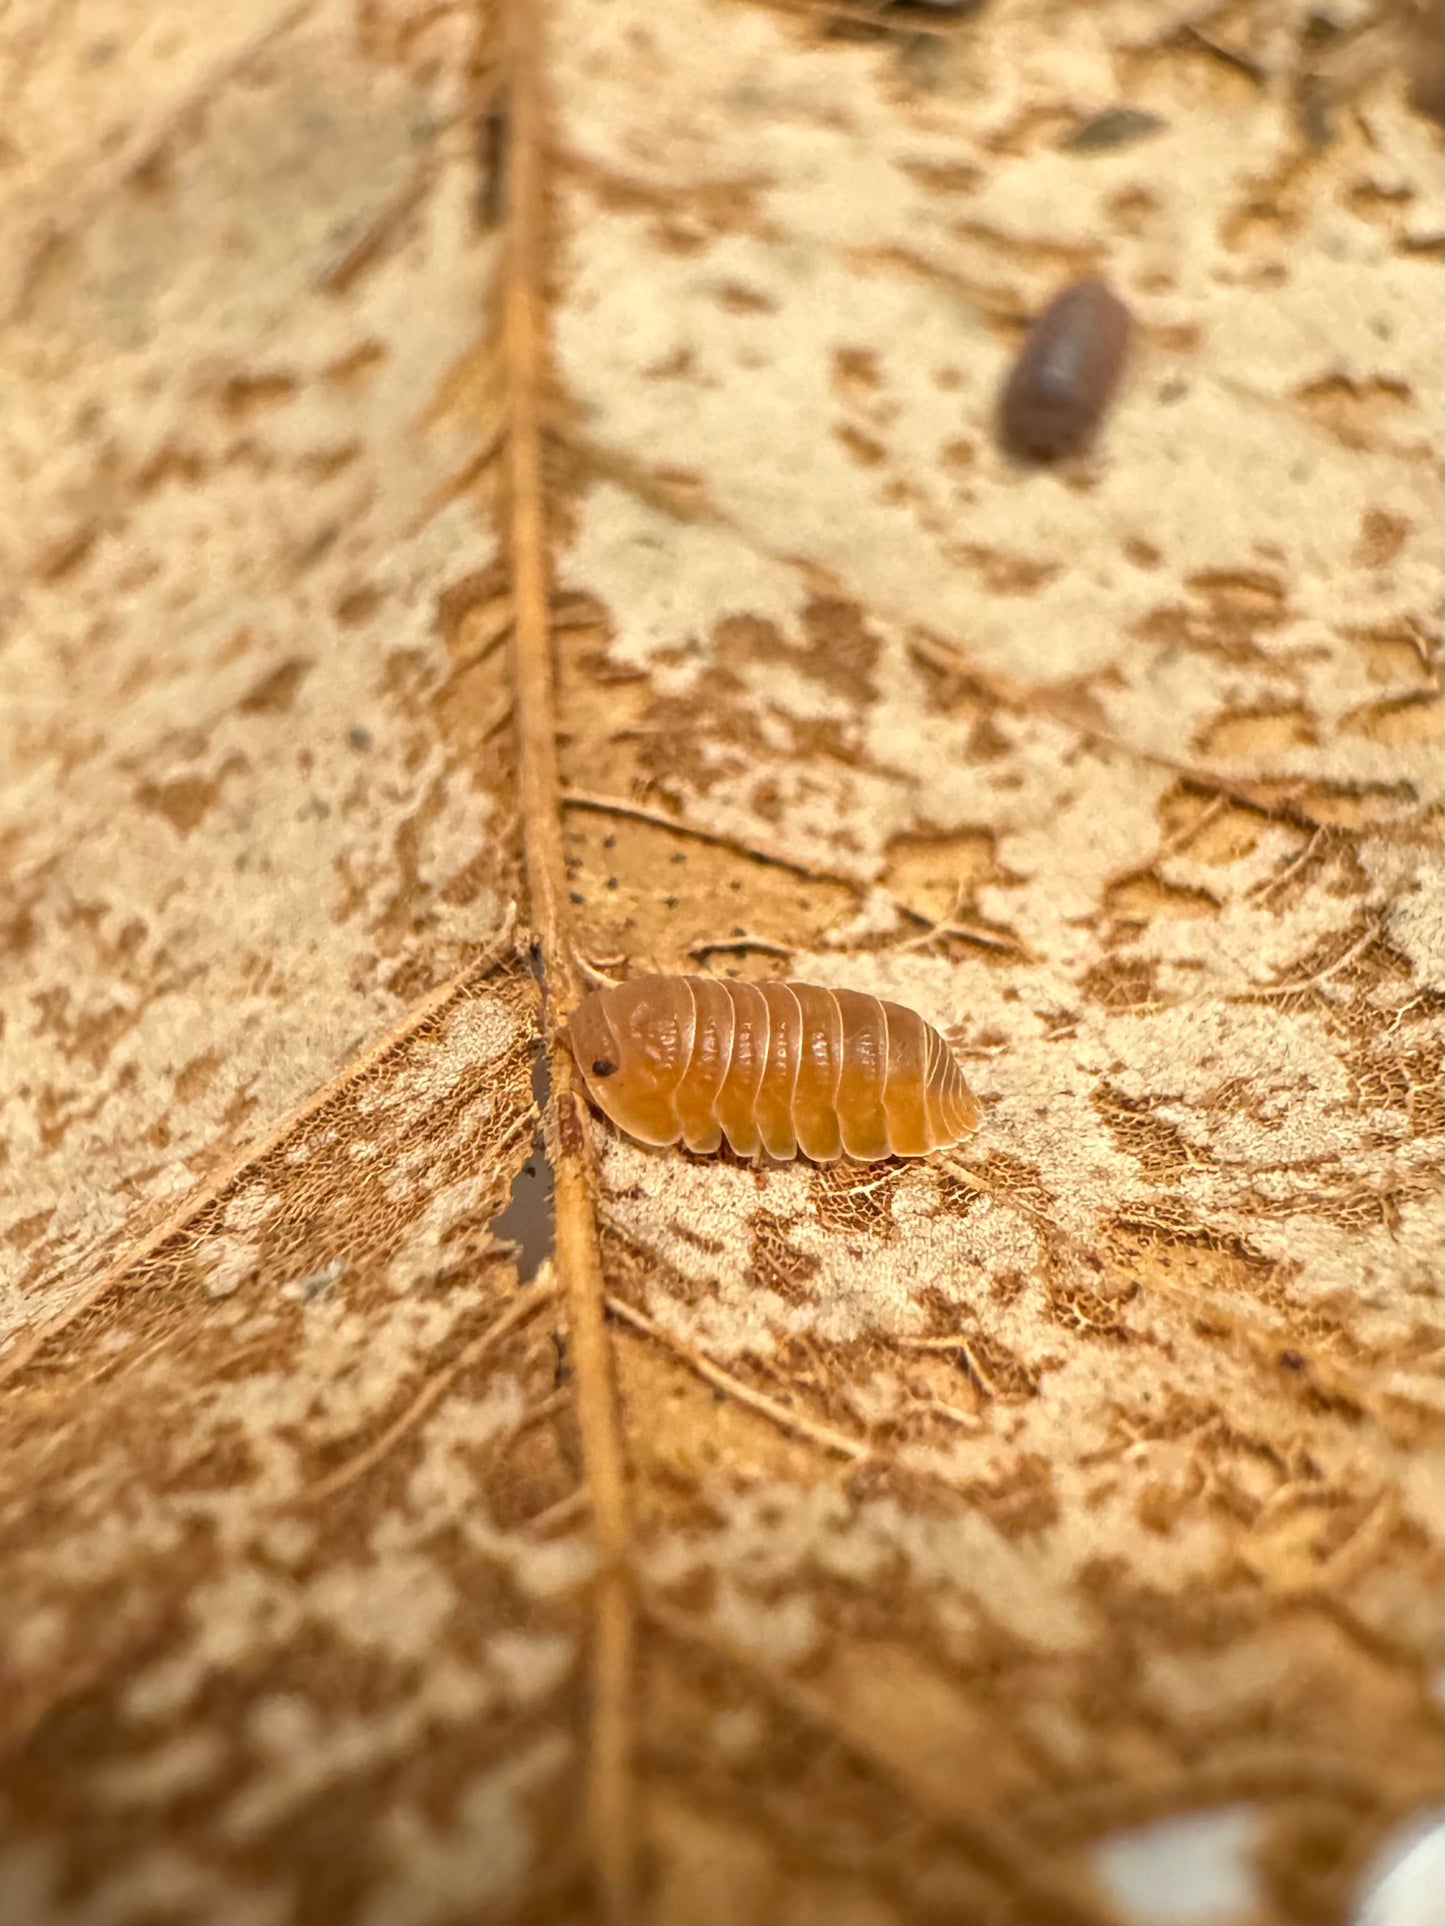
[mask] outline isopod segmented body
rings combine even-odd
[[[800,1154],[817,1162],[921,1155],[961,1141],[978,1125],[978,1109],[943,1036],[913,1010],[869,995],[774,980],[759,984],[679,975],[651,976],[590,993],[568,1026],[568,1040],[590,1097],[615,1125],[649,1146],[683,1143],[694,1152],[712,1153],[727,1139],[735,1153],[787,1161]]]

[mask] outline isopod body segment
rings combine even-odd
[[[716,1152],[725,1138],[738,1155],[829,1162],[845,1156],[865,1161],[923,1154],[961,1141],[977,1126],[979,1111],[944,1038],[916,1012],[870,995],[781,981],[751,983],[681,975],[654,975],[594,991],[582,1001],[568,1025],[567,1038],[590,1099],[621,1130],[650,1146],[683,1144],[696,1153]]]
[[[1058,294],[1035,320],[1004,387],[999,408],[999,435],[1006,449],[1019,458],[1035,461],[1052,461],[1082,450],[1094,436],[1122,378],[1133,325],[1128,308],[1102,281],[1091,278],[1076,281]]]

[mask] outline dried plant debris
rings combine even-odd
[[[1138,143],[1163,130],[1167,124],[1162,117],[1143,109],[1126,106],[1116,106],[1101,111],[1079,122],[1060,142],[1061,149],[1070,152],[1088,154],[1109,152]]]
[[[1445,7],[1436,0],[1427,0],[1419,9],[1407,47],[1406,60],[1410,73],[1410,100],[1419,112],[1439,123],[1445,124]]]
[[[1441,477],[1439,128],[1417,108],[1402,8],[1318,5],[889,7],[725,0],[151,8],[99,0],[10,23],[0,153],[0,500],[0,1919],[61,1920],[1144,1920],[1158,1865],[1208,1864],[1195,1915],[1298,1923],[1350,1919],[1379,1854],[1441,1799]],[[956,1057],[981,1112],[969,1141],[919,1160],[773,1166],[638,1145],[590,1109],[567,1055],[564,1024],[597,971],[826,984],[914,1010]],[[1081,279],[1127,291],[1135,328],[1127,390],[1094,457],[1024,471],[995,442],[996,403],[1028,319]],[[1162,123],[1100,146],[1102,102]]]
[[[1123,375],[1133,323],[1127,307],[1105,284],[1093,277],[1073,283],[1054,297],[1032,325],[1002,393],[999,412],[1000,439],[1011,453],[1033,461],[1048,461],[1081,452],[1094,437]]]

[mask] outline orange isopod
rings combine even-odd
[[[781,981],[754,983],[677,975],[655,975],[594,991],[584,999],[568,1024],[567,1038],[590,1097],[614,1124],[648,1146],[683,1144],[696,1153],[712,1153],[726,1140],[738,1155],[790,1160],[799,1154],[818,1162],[922,1155],[961,1141],[978,1125],[978,1108],[943,1037],[914,1011],[875,996]]]

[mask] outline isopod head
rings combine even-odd
[[[603,1114],[643,1142],[659,1146],[677,1141],[678,1125],[669,1099],[687,1058],[692,1038],[682,1033],[675,1006],[659,1009],[646,978],[606,990],[594,990],[581,1002],[567,1026],[566,1038],[590,1099]]]

